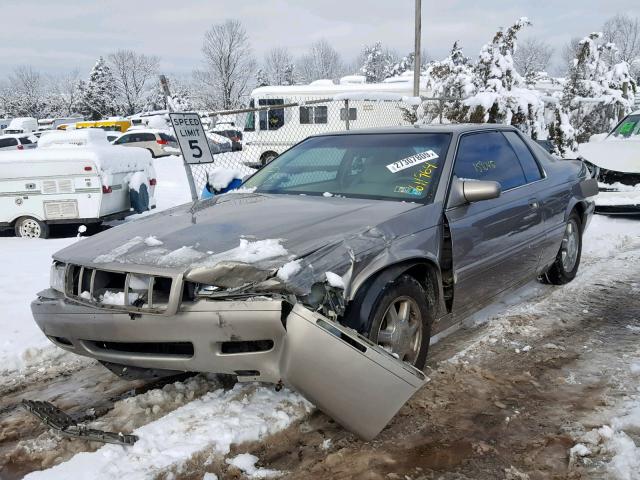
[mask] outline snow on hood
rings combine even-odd
[[[598,142],[591,142],[579,145],[578,154],[585,159],[601,168],[626,173],[640,173],[640,141],[630,140],[613,140],[608,139]]]
[[[333,246],[356,236],[359,240],[350,241],[350,249],[363,250],[378,244],[383,248],[390,234],[381,232],[378,227],[401,214],[415,208],[416,204],[397,202],[287,195],[273,195],[242,193],[233,193],[215,197],[209,200],[184,205],[127,223],[88,238],[56,253],[53,257],[60,261],[104,268],[126,269],[121,265],[148,266],[181,274],[197,268],[202,270],[223,262],[249,264],[274,271],[288,262],[312,252],[329,252]],[[323,273],[334,265],[329,260]],[[316,258],[319,267],[323,262]],[[406,228],[413,228],[409,221]]]

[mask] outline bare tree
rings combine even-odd
[[[204,55],[205,71],[194,72],[196,78],[207,91],[205,103],[210,107],[228,109],[240,106],[247,95],[252,84],[256,65],[246,31],[241,22],[237,20],[227,20],[226,22],[212,26],[206,33],[202,50]]]
[[[287,48],[283,47],[274,47],[265,54],[264,63],[267,77],[272,85],[289,85],[295,83],[292,77],[294,65],[292,57]]]
[[[155,78],[158,72],[159,66],[159,58],[156,56],[151,56],[143,54],[139,54],[131,50],[119,50],[107,56],[115,79],[123,110],[127,115],[131,115],[137,112],[142,106],[145,94],[149,87],[149,85]]]
[[[611,63],[618,61],[623,61],[627,62],[634,67],[634,62],[640,58],[640,20],[636,17],[632,17],[626,14],[618,14],[606,21],[602,28],[604,41],[614,43],[617,49],[617,53],[614,58],[609,59]]]
[[[544,41],[534,37],[531,37],[518,43],[517,49],[514,54],[513,58],[516,69],[525,79],[529,83],[533,82],[537,73],[547,69],[554,51],[552,47]]]
[[[326,40],[322,39],[312,44],[309,53],[302,56],[299,62],[299,69],[304,80],[308,82],[320,79],[333,79],[338,77],[344,73],[344,67],[340,55]]]
[[[51,87],[51,95],[56,97],[56,102],[60,108],[59,114],[67,116],[78,113],[80,97],[80,88],[79,90],[80,76],[79,72],[77,69],[62,75],[49,78],[49,83]]]
[[[43,76],[37,71],[30,66],[19,66],[14,70],[13,74],[9,76],[8,81],[7,100],[5,104],[10,112],[14,115],[21,115],[37,117],[41,115],[44,104],[44,90],[45,82]]]

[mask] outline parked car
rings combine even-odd
[[[33,135],[15,134],[8,134],[0,136],[0,151],[11,150],[22,150],[34,148],[36,147],[37,138],[34,138]]]
[[[242,133],[241,131],[231,127],[229,124],[223,124],[221,125],[216,125],[211,131],[216,134],[223,136],[231,140],[232,144],[232,151],[242,151]]]
[[[207,137],[210,149],[212,154],[226,153],[232,151],[232,141],[228,138],[215,132],[207,131],[205,133]]]
[[[97,359],[120,375],[166,374],[177,371],[198,371],[234,374],[241,380],[280,382],[295,388],[338,421],[367,439],[375,435],[424,381],[422,374],[432,336],[454,327],[463,318],[513,288],[538,277],[553,285],[571,282],[579,268],[583,233],[591,218],[598,186],[582,162],[557,160],[513,127],[494,125],[447,125],[363,130],[310,137],[285,152],[246,180],[242,189],[152,215],[86,239],[54,254],[50,288],[39,293],[31,308],[36,321],[46,336],[63,349]]]
[[[160,130],[146,129],[140,129],[136,128],[123,134],[113,141],[113,145],[119,145],[127,147],[136,147],[143,148],[149,151],[153,158],[161,157],[173,154],[166,151],[166,147],[178,148],[178,142],[172,134]]]
[[[627,115],[608,135],[597,135],[591,138],[588,143],[580,145],[579,154],[591,164],[599,182],[600,192],[596,199],[596,212],[607,214],[640,214],[640,110]]]
[[[148,153],[109,145],[102,130],[87,129],[85,130],[57,131],[48,132],[41,139],[39,148],[23,152],[0,152],[0,229],[14,229],[16,236],[31,238],[45,238],[49,236],[50,226],[56,224],[79,224],[98,223],[108,220],[122,219],[136,212],[132,200],[138,200],[141,195],[145,197],[147,209],[155,207],[154,193],[157,177]]]

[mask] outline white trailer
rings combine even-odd
[[[402,105],[407,106],[420,100],[412,97],[413,81],[412,75],[405,75],[389,79],[382,83],[364,83],[364,77],[353,75],[341,78],[339,85],[330,80],[318,80],[306,85],[282,86],[267,86],[254,89],[251,95],[250,108],[270,106],[271,109],[248,113],[245,121],[243,143],[243,158],[250,163],[265,164],[296,143],[311,135],[326,132],[384,126],[397,126],[409,124],[403,117]],[[428,95],[425,78],[421,83],[421,95]],[[278,108],[278,105],[285,105],[299,102],[298,107]],[[308,103],[323,99],[329,100],[323,103]],[[391,104],[384,101],[396,102]]]
[[[150,155],[145,149],[134,149],[110,145],[105,140],[97,144],[89,142],[83,145],[59,144],[27,151],[0,153],[0,227],[13,228],[18,236],[33,238],[47,238],[50,224],[77,224],[98,223],[108,220],[122,219],[132,214],[130,188],[139,193],[144,184],[149,198],[149,207],[153,208],[155,201],[153,197],[156,181],[156,176]]]

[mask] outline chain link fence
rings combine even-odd
[[[351,94],[349,99],[294,97],[285,99],[271,98],[253,99],[256,105],[245,109],[210,112],[203,117],[203,124],[209,126],[213,143],[212,150],[218,150],[217,141],[224,140],[214,135],[216,131],[235,137],[231,145],[223,146],[223,151],[214,155],[214,163],[190,165],[197,193],[202,193],[211,171],[218,167],[236,170],[240,176],[245,176],[267,163],[297,143],[312,135],[366,128],[406,126],[416,123],[448,123],[447,116],[452,101],[461,102],[465,100],[440,97],[421,97],[420,102],[413,102],[413,97],[403,100],[385,99],[383,94],[375,94],[368,100],[365,94]],[[586,123],[587,112],[597,112],[601,129],[608,130],[621,115],[613,105],[584,105],[580,104],[576,116],[579,126]],[[557,100],[550,97],[545,103],[545,120],[547,124],[554,121]],[[317,162],[328,162],[327,154]],[[584,136],[588,137],[593,132],[587,131]]]
[[[406,126],[415,123],[416,117],[428,122],[441,120],[443,98],[424,98],[417,104],[409,101],[376,99],[347,99],[341,100],[305,97],[300,99],[290,98],[285,102],[279,99],[258,99],[257,106],[245,109],[211,112],[203,120],[204,125],[210,124],[209,138],[214,142],[222,140],[215,135],[216,131],[233,136],[232,131],[242,138],[232,142],[231,150],[215,154],[213,164],[190,165],[197,192],[202,192],[207,182],[209,173],[218,167],[236,170],[243,176],[268,163],[290,147],[312,135],[356,129],[383,127]],[[328,162],[325,156],[317,162]],[[219,147],[212,145],[214,151]]]

